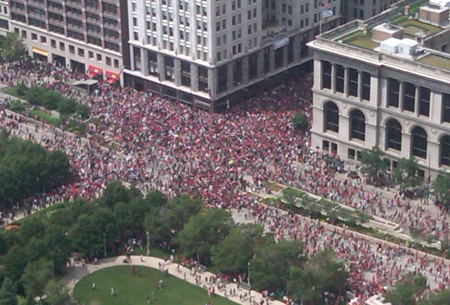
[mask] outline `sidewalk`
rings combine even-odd
[[[91,264],[87,264],[83,267],[79,264],[69,267],[68,272],[62,281],[69,289],[70,293],[73,293],[73,290],[76,285],[81,279],[89,274],[102,269],[115,266],[121,266],[125,265],[123,262],[125,256],[117,256],[117,257],[102,259],[95,265]],[[178,264],[174,263],[170,263],[166,265],[164,260],[159,258],[148,256],[144,256],[142,262],[140,256],[131,256],[132,263],[129,265],[144,266],[159,269],[159,264],[164,265],[164,268],[169,270],[169,274],[178,278],[183,279],[192,284],[201,287],[206,284],[209,286],[210,282],[206,283],[204,281],[205,276],[212,276],[213,274],[209,272],[205,272],[201,273],[202,280],[199,285],[195,284],[195,277],[188,268],[181,266],[179,271],[177,270]],[[227,292],[231,289],[236,289],[236,295],[230,296],[228,294],[226,298],[238,304],[252,304],[248,296],[248,292],[242,288],[238,289],[236,283],[229,283],[225,285]],[[254,301],[259,302],[263,299],[262,294],[251,290],[250,295]],[[215,294],[224,297],[225,290],[216,290]],[[269,304],[274,305],[284,305],[284,303],[279,301],[270,301]],[[246,297],[241,300],[239,298],[240,293],[247,293]],[[207,294],[206,289],[204,294]]]

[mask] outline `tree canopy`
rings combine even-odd
[[[426,287],[427,283],[426,277],[422,275],[410,273],[401,280],[397,282],[392,290],[386,293],[386,300],[390,302],[394,305],[412,305],[417,304],[416,297],[421,294]]]
[[[1,48],[1,55],[11,62],[16,61],[20,59],[24,53],[24,45],[22,40],[17,33],[13,32],[8,32],[6,36],[2,41],[0,46]]]
[[[0,137],[0,208],[9,208],[17,201],[25,197],[29,197],[38,193],[49,191],[58,187],[71,179],[71,173],[67,157],[64,152],[57,150],[48,153],[43,147],[38,144],[15,137],[9,137],[5,130],[2,130]]]
[[[381,171],[387,170],[387,166],[386,161],[382,160],[383,152],[375,147],[370,150],[366,149],[362,150],[361,155],[362,170],[364,174],[368,175],[370,179],[373,183],[380,184],[380,175]]]
[[[397,166],[394,170],[394,176],[396,181],[400,186],[400,190],[401,192],[409,188],[415,187],[419,184],[419,180],[418,173],[420,169],[417,160],[413,157],[407,158],[409,159],[403,158],[398,161]]]
[[[431,185],[431,190],[432,194],[448,208],[449,206],[450,208],[450,171],[441,171],[437,176],[432,182]]]

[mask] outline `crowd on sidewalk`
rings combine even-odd
[[[37,84],[57,90],[90,107],[93,120],[88,126],[87,140],[43,122],[24,124],[24,118],[6,111],[7,105],[2,106],[0,125],[12,133],[41,143],[50,149],[60,148],[68,154],[71,165],[78,173],[73,183],[51,193],[40,194],[17,203],[17,209],[38,209],[52,202],[80,197],[91,200],[99,196],[108,182],[114,179],[137,183],[144,192],[157,189],[172,197],[182,193],[202,198],[207,206],[227,208],[246,206],[259,218],[268,213],[273,217],[272,227],[278,238],[291,237],[305,239],[305,253],[312,255],[320,248],[332,247],[352,272],[352,289],[361,294],[374,292],[398,279],[407,269],[407,265],[395,265],[395,257],[405,257],[416,269],[438,278],[439,288],[448,286],[448,268],[442,262],[424,271],[429,265],[428,259],[420,259],[399,249],[387,248],[371,249],[373,244],[345,233],[345,240],[340,232],[326,234],[318,223],[301,222],[297,216],[275,212],[259,205],[245,192],[247,187],[264,189],[270,180],[297,187],[397,222],[408,228],[418,228],[441,239],[447,238],[448,216],[444,210],[436,214],[427,209],[412,209],[409,201],[401,198],[385,199],[375,193],[366,192],[351,179],[339,180],[333,177],[334,169],[328,165],[322,152],[309,146],[309,133],[294,130],[292,115],[301,110],[311,119],[312,75],[291,82],[284,88],[259,95],[221,114],[210,113],[166,100],[157,95],[109,85],[101,82],[97,93],[86,97],[65,82],[71,79],[84,79],[85,75],[49,64],[28,60],[14,66],[4,65],[0,71],[0,81],[11,86],[23,80],[27,85]],[[5,211],[1,217],[5,223],[13,214]],[[101,146],[102,142],[108,142],[109,148]],[[373,277],[369,279],[365,275],[372,273]],[[305,164],[310,170],[303,172]]]

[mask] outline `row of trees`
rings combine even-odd
[[[46,151],[43,147],[38,144],[15,137],[9,137],[8,133],[3,129],[0,133],[0,209],[9,208],[18,201],[24,198],[28,198],[38,193],[49,191],[58,187],[69,180],[72,176],[66,154],[60,150]]]
[[[450,304],[450,290],[443,290],[439,292],[432,292],[430,291],[428,296],[424,298],[420,298],[418,297],[424,295],[424,292],[427,288],[427,279],[423,275],[410,273],[401,280],[395,284],[394,288],[386,293],[386,300],[390,302],[394,305],[443,305]]]
[[[382,151],[376,148],[369,150],[362,150],[361,155],[362,170],[364,174],[366,174],[371,182],[377,185],[381,185],[389,182],[385,180],[385,173],[389,168],[389,162],[387,162]],[[409,158],[403,158],[398,160],[397,165],[392,172],[394,180],[391,182],[395,182],[400,188],[400,192],[420,186],[424,179],[418,176],[420,168],[418,162],[413,156]],[[431,182],[429,192],[442,202],[445,206],[450,207],[450,171],[443,171]],[[425,181],[430,177],[425,177]],[[428,190],[424,191],[428,194]]]
[[[203,209],[202,202],[185,195],[169,200],[161,192],[152,192],[143,197],[135,187],[127,189],[119,182],[112,182],[106,189],[102,197],[92,204],[79,199],[67,204],[56,206],[51,210],[25,218],[18,231],[5,231],[0,233],[0,277],[4,286],[0,292],[0,296],[15,296],[16,292],[25,296],[28,304],[33,304],[33,300],[44,295],[53,295],[55,300],[47,297],[42,301],[46,304],[54,305],[65,299],[66,291],[54,283],[63,274],[68,257],[75,251],[87,258],[102,257],[105,245],[108,253],[113,255],[123,253],[124,242],[130,238],[144,238],[147,230],[150,234],[152,244],[169,244],[171,249],[175,249],[178,255],[192,258],[228,275],[235,276],[237,272],[248,279],[248,271],[251,267],[251,283],[254,289],[268,289],[275,292],[284,292],[308,302],[324,304],[323,295],[324,291],[337,294],[344,291],[347,275],[342,264],[336,261],[332,252],[323,252],[311,259],[305,258],[301,241],[281,241],[277,243],[270,233],[264,233],[261,225],[236,225],[233,221],[230,213],[220,209]]]
[[[41,86],[35,85],[28,87],[22,82],[17,84],[15,88],[15,94],[20,98],[27,100],[31,105],[35,105],[44,107],[50,110],[56,110],[63,116],[67,116],[76,113],[82,118],[86,120],[89,116],[89,107],[86,105],[80,104],[74,101],[73,99],[64,97],[57,91],[45,88]]]

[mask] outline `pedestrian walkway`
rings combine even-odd
[[[202,281],[197,285],[195,281],[195,275],[192,274],[190,269],[171,262],[167,263],[162,259],[149,256],[142,257],[142,262],[140,256],[131,256],[131,265],[142,266],[158,269],[160,269],[160,263],[166,271],[167,270],[170,275],[177,277],[197,286],[202,287],[206,284],[210,284],[204,282],[204,278],[207,277],[213,276],[213,274],[209,272],[203,272],[201,275]],[[84,267],[80,264],[73,264],[73,267],[69,267],[68,272],[62,281],[69,288],[69,292],[73,293],[74,288],[79,281],[87,275],[102,269],[115,266],[123,266],[125,257],[126,256],[117,256],[117,257],[102,259],[97,262],[97,264],[86,264]],[[225,285],[226,289],[220,290],[216,290],[215,294],[226,298],[238,304],[253,304],[251,300],[258,303],[263,299],[262,294],[252,290],[250,293],[242,288],[238,288],[235,283],[229,283]],[[235,289],[237,293],[231,297],[228,293],[225,297],[225,290],[228,292],[230,289]],[[274,305],[282,305],[285,303],[278,301],[269,301],[269,304]],[[241,294],[247,296],[240,298]],[[207,294],[206,289],[204,294]]]

